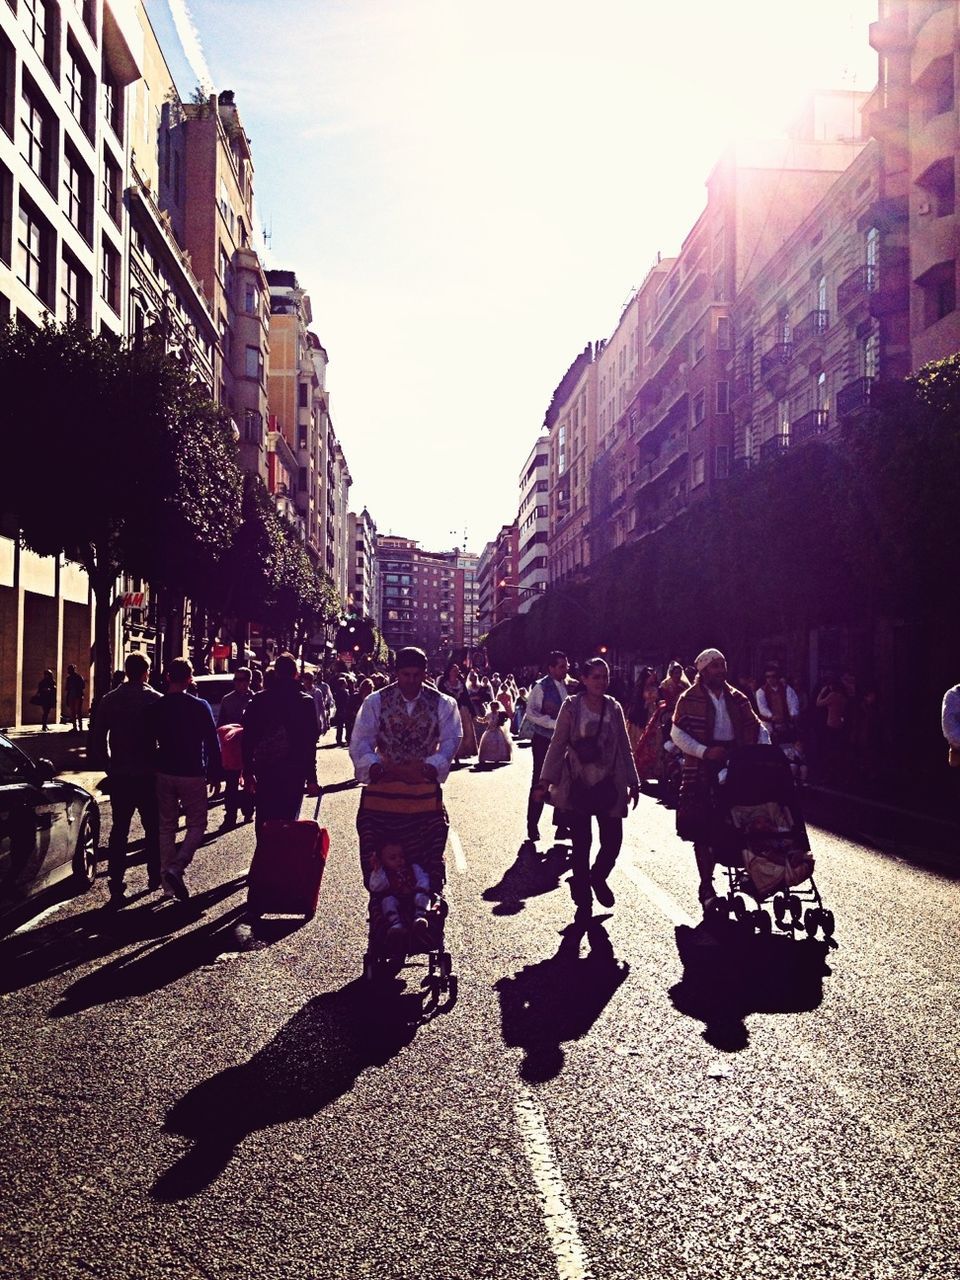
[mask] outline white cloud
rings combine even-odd
[[[215,85],[206,60],[198,31],[185,0],[167,0],[169,10],[182,46],[183,52],[195,77],[199,86],[208,94],[214,91]]]

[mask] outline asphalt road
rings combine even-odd
[[[416,991],[423,969],[405,970],[406,987],[377,997],[360,978],[366,919],[352,831],[358,796],[348,785],[327,795],[322,813],[333,843],[316,920],[245,922],[243,877],[254,845],[250,826],[211,840],[196,856],[187,905],[144,896],[115,916],[103,911],[105,882],[0,941],[0,1100],[0,1275],[32,1280],[272,1277],[534,1278],[752,1277],[956,1278],[960,1265],[957,882],[813,830],[818,886],[837,918],[837,949],[781,938],[733,948],[692,929],[698,915],[690,853],[673,835],[673,815],[646,796],[627,824],[624,850],[612,881],[617,905],[574,932],[563,852],[519,856],[530,755],[521,749],[514,764],[493,772],[457,771],[448,784],[448,940],[460,989],[453,1005],[425,1018]],[[321,780],[338,785],[350,777],[345,751],[321,750]],[[129,888],[145,886],[143,866],[133,867]]]

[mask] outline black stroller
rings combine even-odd
[[[730,893],[711,903],[710,915],[717,920],[732,920],[762,935],[771,935],[774,926],[793,937],[802,932],[812,939],[819,933],[832,946],[835,923],[833,912],[825,908],[813,877],[814,861],[802,815],[798,791],[788,760],[777,746],[756,745],[734,749],[725,770],[721,771],[716,787],[717,827],[713,849],[718,862],[726,868]],[[763,906],[768,902],[773,916]]]
[[[371,865],[361,856],[361,863],[365,886],[369,893],[367,914],[368,926],[367,948],[363,960],[363,976],[369,983],[396,978],[412,957],[422,955],[426,958],[427,972],[421,983],[424,995],[438,1005],[442,996],[446,996],[450,1004],[456,999],[458,980],[452,969],[452,957],[445,947],[444,928],[449,909],[442,891],[445,872],[441,853],[438,864],[427,867],[433,891],[425,914],[427,925],[426,931],[414,929],[414,904],[412,896],[398,898],[402,931],[389,930],[382,908],[380,895],[370,892]]]

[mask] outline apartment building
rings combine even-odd
[[[349,544],[348,567],[349,593],[347,602],[354,612],[364,617],[379,619],[379,578],[376,559],[377,531],[375,522],[366,507],[359,513],[349,512],[347,518]]]
[[[476,646],[482,633],[479,622],[479,594],[477,576],[478,556],[455,547],[453,554],[457,571],[455,588],[453,648],[463,647],[472,648]]]
[[[579,575],[590,562],[588,531],[590,518],[589,503],[590,473],[596,450],[597,406],[597,369],[593,344],[588,344],[572,363],[557,388],[545,415],[544,426],[550,438],[548,575],[552,585]]]
[[[476,617],[479,635],[482,636],[489,632],[494,623],[494,585],[495,557],[497,545],[496,541],[488,541],[478,557],[475,574],[477,606]]]
[[[886,235],[889,251],[895,247],[907,261],[907,298],[909,321],[909,370],[960,350],[960,313],[957,309],[958,259],[958,222],[956,204],[960,88],[957,50],[960,45],[960,4],[955,0],[880,0],[877,21],[870,25],[869,39],[878,56],[878,86],[865,111],[870,129],[881,148],[885,222],[877,224]],[[880,262],[881,279],[886,263]]]
[[[416,645],[424,649],[433,664],[442,663],[454,645],[454,617],[456,568],[456,553],[433,553],[422,550],[417,541],[389,535],[377,535],[377,561],[380,580],[381,610],[380,628],[388,646],[395,650],[405,645]]]
[[[531,450],[520,473],[520,497],[517,520],[517,582],[518,592],[517,611],[521,613],[528,611],[536,597],[546,589],[548,578],[550,515],[549,497],[550,481],[550,441],[548,435],[542,435]]]
[[[160,179],[160,204],[168,213],[179,244],[188,252],[218,326],[219,356],[216,372],[216,397],[232,414],[239,438],[240,463],[244,471],[267,481],[266,433],[268,428],[267,383],[270,314],[268,284],[253,242],[253,166],[251,148],[230,89],[201,102],[165,104],[161,119],[163,144]]]
[[[125,330],[125,300],[128,290],[128,217],[123,191],[128,185],[129,86],[142,75],[143,40],[135,6],[130,0],[89,0],[59,4],[51,0],[10,0],[0,7],[0,320],[14,319],[33,324],[77,318],[95,332],[121,336]],[[59,676],[70,661],[87,677],[92,637],[92,612],[88,580],[81,569],[53,558],[41,558],[17,546],[16,529],[4,528],[0,537],[0,724],[9,725],[39,721],[39,710],[28,703],[41,672],[48,667]]]

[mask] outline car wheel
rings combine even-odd
[[[78,892],[83,892],[89,889],[95,882],[98,857],[99,821],[95,814],[86,813],[81,821],[73,862],[74,879]]]

